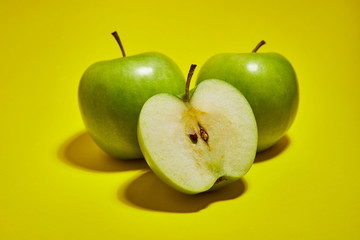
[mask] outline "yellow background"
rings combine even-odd
[[[131,1],[24,1],[2,1],[0,9],[0,194],[0,239],[244,239],[360,239],[360,159],[359,155],[360,117],[360,1],[337,1],[227,1],[151,1],[147,0]],[[186,75],[191,62],[201,66],[212,55],[223,52],[250,52],[262,38],[268,42],[258,52],[277,52],[289,59],[297,72],[300,89],[300,103],[297,117],[286,137],[272,149],[257,156],[255,164],[243,179],[219,191],[195,196],[186,196],[174,191],[159,181],[149,169],[144,161],[118,161],[111,159],[95,146],[85,131],[77,105],[77,87],[82,73],[92,62],[120,57],[121,53],[111,34],[115,30],[119,31],[128,56],[148,51],[160,51],[175,60]]]

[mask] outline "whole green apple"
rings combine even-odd
[[[113,34],[118,42],[123,53],[123,57],[118,59],[98,62],[92,65],[86,70],[81,79],[78,91],[78,98],[81,112],[84,123],[89,133],[96,143],[106,152],[113,157],[123,159],[131,159],[143,157],[138,144],[137,135],[137,123],[140,111],[147,99],[156,94],[163,93],[178,94],[182,92],[185,86],[185,79],[179,67],[169,58],[162,54],[158,53],[152,52],[126,57],[118,35],[114,32]]]
[[[289,61],[279,54],[275,53],[257,53],[257,51],[265,42],[261,41],[251,53],[229,53],[219,54],[212,57],[204,64],[199,73],[197,81],[199,83],[206,79],[215,78],[227,81],[240,90],[249,102],[254,112],[258,128],[258,152],[267,149],[275,144],[285,134],[292,124],[297,112],[299,97],[298,84],[295,72]]]

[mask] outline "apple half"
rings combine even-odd
[[[148,164],[155,174],[166,183],[179,191],[189,194],[194,194],[219,188],[240,178],[250,169],[255,157],[257,146],[257,130],[256,121],[251,108],[244,96],[235,87],[221,80],[212,79],[201,82],[196,88],[190,99],[188,89],[185,100],[166,93],[158,94],[150,98],[144,105],[139,116],[138,127],[138,139],[141,150]],[[187,86],[189,87],[190,75]]]

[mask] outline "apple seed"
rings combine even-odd
[[[197,142],[198,137],[196,133],[192,134],[189,134],[190,140],[191,138],[192,143],[196,144]]]
[[[207,132],[206,132],[204,128],[199,125],[200,131],[200,135],[203,140],[207,143],[209,137]]]

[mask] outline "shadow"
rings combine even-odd
[[[153,172],[149,171],[137,178],[124,188],[120,188],[118,192],[118,199],[134,206],[155,211],[169,212],[186,213],[196,212],[205,208],[210,204],[219,201],[234,199],[242,195],[246,190],[246,182],[242,179],[225,186],[222,188],[214,191],[202,193],[194,195],[187,195],[179,192],[173,189],[169,186],[161,181]]]
[[[132,159],[126,160],[116,159],[112,157],[99,148],[87,132],[83,132],[76,135],[72,137],[63,144],[58,151],[58,155],[63,162],[70,165],[87,170],[107,172],[125,171],[130,170],[145,169],[149,169],[147,164],[144,159]]]
[[[255,163],[263,162],[271,159],[279,155],[289,146],[290,142],[289,136],[285,135],[273,146],[266,150],[258,153],[256,155],[254,162]]]

